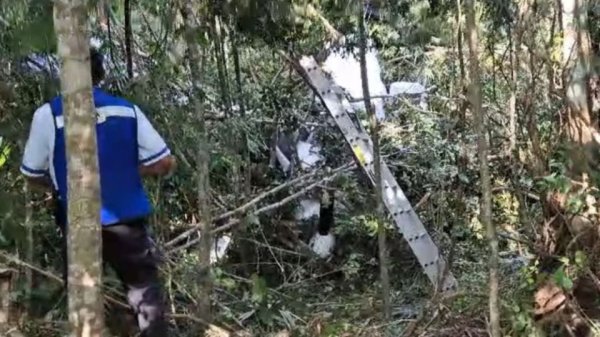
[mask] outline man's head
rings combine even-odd
[[[105,76],[105,71],[103,65],[103,55],[95,48],[93,46],[90,50],[90,62],[91,66],[92,84],[95,86],[99,84],[103,80]]]

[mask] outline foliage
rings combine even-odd
[[[203,35],[197,37],[204,53],[203,78],[190,79],[183,61],[186,56],[180,14],[170,2],[159,0],[136,1],[133,11],[134,60],[140,75],[129,82],[124,69],[122,2],[110,1],[111,37],[99,27],[95,8],[90,11],[91,31],[105,41],[102,47],[114,64],[110,74],[119,85],[108,84],[109,89],[137,102],[168,141],[179,160],[179,170],[171,180],[146,182],[156,209],[153,230],[161,246],[178,235],[199,217],[195,190],[197,126],[193,111],[187,106],[192,80],[203,83],[211,152],[210,167],[212,214],[221,215],[284,181],[279,171],[269,167],[269,138],[277,128],[293,132],[301,123],[315,123],[326,152],[327,168],[336,168],[352,159],[340,133],[309,113],[314,106],[310,92],[279,52],[286,49],[298,55],[319,53],[330,36],[320,20],[297,10],[310,4],[342,34],[354,33],[357,21],[355,2],[328,0],[213,1],[201,8]],[[456,1],[381,1],[382,21],[369,23],[369,33],[378,46],[384,82],[417,81],[436,88],[425,111],[406,99],[390,103],[386,111],[393,119],[382,127],[382,153],[413,206],[425,197],[416,211],[444,253],[452,252],[452,268],[464,294],[440,306],[440,318],[422,333],[427,336],[456,336],[465,331],[478,335],[487,308],[485,296],[480,296],[486,283],[484,230],[479,222],[479,188],[474,129],[463,95],[465,81],[457,46]],[[343,195],[335,229],[340,248],[328,264],[301,255],[286,223],[296,204],[290,203],[231,231],[235,241],[226,259],[212,269],[216,288],[213,298],[217,312],[216,323],[243,329],[261,337],[285,328],[300,336],[359,336],[400,335],[407,326],[402,308],[419,312],[431,295],[430,286],[404,239],[388,224],[395,322],[383,322],[379,313],[377,261],[373,199],[364,177],[354,170],[331,183]],[[560,145],[558,112],[563,105],[561,95],[547,92],[556,79],[543,75],[555,68],[556,56],[544,59],[549,44],[555,51],[561,42],[549,30],[553,9],[541,5],[527,30],[515,85],[510,78],[510,36],[517,24],[518,3],[486,1],[477,10],[482,23],[482,88],[490,141],[494,220],[501,235],[500,248],[508,256],[528,256],[536,253],[533,244],[547,218],[545,196],[569,191],[578,184],[569,175],[569,151]],[[48,206],[47,195],[33,193],[28,204],[18,169],[33,110],[56,93],[56,84],[39,74],[26,74],[16,65],[33,52],[55,51],[50,2],[38,0],[14,0],[0,3],[0,223],[0,248],[22,259],[32,250],[33,264],[60,275],[59,241]],[[531,295],[544,275],[541,260],[534,257],[525,268],[507,257],[503,267],[502,298],[505,335],[530,337],[538,330],[532,316]],[[33,293],[28,295],[23,268],[13,296],[18,303],[36,303],[29,316],[49,318],[46,323],[34,321],[21,329],[27,336],[58,335],[65,317],[59,284],[36,273]],[[198,259],[194,248],[168,253],[164,272],[169,299],[176,314],[188,315],[197,295],[195,281]],[[570,291],[595,258],[577,246],[560,257],[560,266],[549,277],[562,288]],[[225,78],[234,107],[223,104],[212,23],[217,15],[224,24]],[[569,195],[564,217],[590,212],[589,196],[600,197],[592,185]],[[517,147],[509,157],[506,153],[508,115],[506,106],[516,84]],[[180,317],[174,321],[179,336],[194,336],[199,324]],[[231,46],[233,33],[239,54],[242,92],[238,94]],[[269,197],[252,210],[278,201],[300,189],[297,185]],[[247,173],[252,177],[248,196],[242,184]],[[106,281],[109,288],[118,284],[111,272]],[[28,228],[23,224],[28,211],[32,214]],[[242,101],[247,114],[236,110]],[[533,168],[539,158],[541,173]]]

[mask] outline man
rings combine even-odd
[[[167,336],[167,324],[164,318],[164,300],[158,277],[158,260],[153,242],[147,231],[146,220],[152,209],[142,183],[142,175],[170,176],[175,168],[175,160],[168,147],[141,110],[135,105],[122,98],[112,96],[97,87],[105,75],[102,55],[93,48],[91,54],[91,66],[94,102],[97,116],[97,136],[101,197],[101,218],[104,261],[111,265],[126,288],[128,300],[136,313],[139,327],[144,337]],[[35,111],[21,166],[21,172],[35,185],[52,185],[58,200],[56,220],[63,234],[63,251],[66,263],[67,197],[67,171],[62,100],[59,95]],[[66,266],[64,276],[66,281]]]

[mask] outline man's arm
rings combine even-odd
[[[169,155],[161,159],[154,164],[146,165],[140,165],[140,172],[142,176],[161,176],[170,177],[176,169],[176,161],[174,156],[169,154]]]
[[[140,174],[144,176],[163,176],[170,177],[173,173],[176,167],[176,162],[175,157],[171,154],[170,150],[163,139],[155,129],[142,111],[136,106],[135,106],[138,129],[138,142],[139,150]]]
[[[49,104],[45,104],[36,110],[33,116],[28,139],[26,143],[21,165],[20,170],[25,176],[30,184],[37,189],[46,189],[53,187],[48,175],[50,150],[50,133],[53,123],[51,118],[53,118]]]

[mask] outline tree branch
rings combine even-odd
[[[336,169],[328,176],[318,181],[311,184],[297,192],[275,203],[262,207],[251,214],[255,215],[259,215],[279,208],[292,201],[301,197],[311,190],[324,183],[331,181],[340,174],[351,170],[356,167],[353,161]],[[225,224],[215,228],[210,232],[213,234],[217,234],[229,230],[237,225],[242,221],[239,219],[233,219]],[[199,242],[200,236],[193,239],[181,246],[169,250],[167,254],[172,254],[185,249]],[[194,227],[185,232],[186,236],[181,235],[177,238],[181,237],[178,241],[185,239],[198,230],[199,226],[194,226]],[[171,247],[171,245],[166,247]]]
[[[246,213],[252,207],[266,198],[282,190],[314,177],[318,174],[318,171],[314,171],[296,178],[285,183],[279,185],[257,196],[248,202],[237,208],[222,214],[214,218],[214,222],[217,222],[238,215]],[[187,238],[199,229],[199,225],[194,224],[193,226],[173,239],[164,244],[164,247],[170,247]],[[350,167],[352,164],[347,164],[334,170],[334,172]]]

